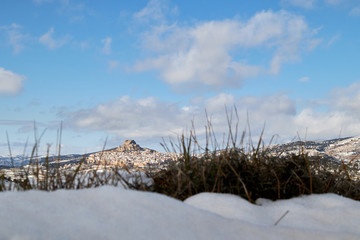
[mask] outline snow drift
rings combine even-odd
[[[360,239],[360,202],[349,199],[333,194],[313,195],[300,197],[288,200],[271,201],[263,199],[258,199],[257,204],[252,204],[241,198],[233,195],[225,194],[204,193],[196,195],[182,202],[160,194],[129,190],[107,186],[101,188],[78,190],[61,190],[53,192],[34,191],[20,192],[4,192],[0,194],[0,210],[2,218],[0,224],[0,239],[130,239],[265,239]],[[289,212],[278,224],[274,225],[287,211]]]

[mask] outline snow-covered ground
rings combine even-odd
[[[343,197],[332,194],[304,196],[292,199],[273,202],[265,199],[258,199],[257,205],[251,204],[245,200],[233,195],[225,194],[202,193],[188,199],[183,202],[158,194],[123,189],[119,187],[106,186],[94,189],[74,190],[61,190],[53,192],[32,191],[22,192],[0,192],[0,239],[101,239],[249,239],[253,240],[276,239],[360,239],[360,203]]]

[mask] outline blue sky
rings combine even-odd
[[[0,5],[0,155],[8,154],[6,131],[9,137],[14,154],[22,153],[27,140],[30,147],[36,138],[45,130],[40,142],[43,153],[49,143],[52,147],[50,151],[54,151],[61,122],[63,123],[62,140],[62,153],[82,153],[100,150],[107,139],[107,147],[119,146],[125,139],[134,139],[143,146],[162,150],[159,144],[162,137],[175,136],[190,128],[193,120],[200,140],[204,140],[205,110],[211,118],[216,133],[227,132],[225,105],[230,111],[235,105],[239,115],[239,128],[245,129],[249,121],[252,136],[257,137],[265,124],[265,141],[276,135],[278,142],[288,141],[298,136],[311,140],[360,135],[360,129],[360,0],[348,0],[209,1],[176,1],[164,0],[136,1],[24,0],[3,0]]]

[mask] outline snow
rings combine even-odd
[[[53,192],[32,191],[22,192],[0,192],[0,239],[112,239],[255,239],[307,239],[360,239],[360,203],[334,194],[304,196],[288,200],[272,201],[258,198],[256,206],[237,196],[226,194],[202,193],[189,198],[183,202],[160,194],[129,190],[118,187],[105,186],[99,188],[79,190],[61,190]],[[274,225],[286,212],[288,212],[278,224]]]

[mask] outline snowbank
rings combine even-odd
[[[355,201],[332,194],[306,196],[298,198],[273,202],[262,199],[258,200],[258,205],[254,205],[236,196],[225,194],[217,194],[203,193],[190,198],[183,202],[159,194],[128,190],[112,187],[102,187],[97,189],[73,190],[62,190],[54,192],[31,191],[25,192],[6,192],[0,193],[0,239],[129,239],[260,239],[360,239],[360,203]],[[274,223],[287,211],[290,211],[275,227]]]

